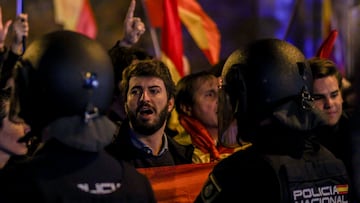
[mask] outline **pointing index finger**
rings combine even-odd
[[[135,0],[131,0],[131,3],[129,7],[128,11],[126,15],[126,19],[130,19],[133,18],[136,5],[136,1]]]

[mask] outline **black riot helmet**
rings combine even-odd
[[[219,127],[220,131],[218,136],[222,136],[233,120],[237,118],[238,126],[238,133],[244,133],[243,139],[247,140],[252,139],[245,137],[261,126],[269,118],[274,119],[290,128],[301,130],[308,130],[314,128],[317,119],[317,115],[314,111],[312,104],[311,90],[313,81],[311,71],[302,52],[297,48],[291,44],[285,41],[271,38],[257,40],[235,51],[229,56],[224,65],[222,73],[222,84],[219,93],[219,109],[218,113]]]
[[[110,104],[112,97],[114,85],[114,81],[112,64],[107,52],[99,43],[81,34],[75,32],[62,30],[49,33],[45,35],[41,38],[32,42],[27,48],[24,54],[15,68],[15,80],[14,103],[18,105],[12,108],[17,110],[18,116],[22,118],[34,129],[40,130],[56,120],[62,118],[78,117],[86,123],[95,118],[105,114]]]

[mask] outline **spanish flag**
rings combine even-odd
[[[183,59],[183,46],[182,39],[181,24],[180,19],[178,13],[177,4],[177,0],[163,0],[164,11],[163,20],[164,24],[162,27],[161,36],[161,46],[162,52],[161,59],[169,68],[173,78],[175,82],[185,75]]]
[[[216,24],[204,11],[201,7],[196,0],[179,0],[179,8],[178,6],[180,18],[182,22],[185,26],[196,43],[203,52],[207,58],[210,64],[214,65],[218,63],[219,59],[221,43],[221,36]]]
[[[339,194],[348,194],[349,187],[348,189],[348,187],[350,186],[346,185],[336,185],[336,188]]]
[[[173,29],[173,33],[181,34],[181,30],[176,30],[167,24],[169,23],[169,11],[173,13],[173,16],[178,15],[181,22],[185,26],[196,43],[208,59],[209,63],[213,65],[218,63],[219,59],[221,44],[220,40],[221,36],[216,24],[214,22],[203,10],[196,0],[145,0],[145,8],[146,8],[151,26],[155,28],[166,29]],[[180,38],[176,35],[172,35],[168,36],[164,35],[164,31],[162,31],[162,47],[165,46],[164,43],[173,43]],[[177,11],[173,10],[169,10],[167,4],[170,3],[177,8]],[[179,76],[182,77],[186,71],[177,69],[179,70]]]
[[[322,34],[325,39],[329,34],[331,32],[331,28],[332,8],[331,0],[323,0],[322,9],[321,8],[322,18]]]
[[[316,54],[317,57],[324,58],[331,58],[333,50],[334,44],[335,46],[335,41],[338,35],[338,31],[335,29],[331,31],[329,35],[323,42],[318,50]]]
[[[332,22],[333,13],[333,6],[331,0],[323,0],[321,14],[322,35],[324,39],[316,54],[316,56],[323,58],[327,58],[332,60],[336,63],[338,67],[340,72],[345,76],[345,60],[346,62],[344,51],[342,48],[345,40],[343,38],[340,32],[335,28],[336,24]]]
[[[64,29],[78,32],[88,36],[89,37],[95,39],[97,34],[97,26],[89,0],[53,0],[54,4],[54,8],[55,20],[56,23],[62,24]]]
[[[137,168],[138,171],[146,176],[149,180],[152,186],[156,199],[158,203],[181,202],[194,202],[196,198],[199,194],[209,175],[211,171],[217,162],[210,162],[212,163],[194,164],[185,164],[173,166],[167,166],[144,168]]]

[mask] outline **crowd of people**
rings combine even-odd
[[[193,202],[319,202],[356,202],[360,200],[357,147],[356,143],[359,138],[357,106],[344,105],[344,79],[332,59],[316,57],[308,59],[295,45],[280,39],[268,38],[255,40],[236,49],[218,68],[188,74],[175,83],[169,69],[166,64],[135,45],[145,31],[145,26],[141,19],[134,16],[136,0],[132,0],[125,18],[124,37],[107,50],[97,41],[75,32],[64,30],[51,32],[32,42],[25,48],[23,43],[29,33],[28,14],[20,14],[14,21],[8,20],[3,24],[0,11],[0,202],[158,202],[150,180],[136,169],[192,164],[215,163]],[[169,128],[169,119],[174,111],[178,122],[175,128]],[[8,48],[5,43],[9,31],[13,31],[13,40]]]

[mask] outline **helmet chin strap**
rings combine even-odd
[[[94,106],[91,104],[89,104],[85,113],[84,114],[84,122],[87,123],[91,120],[95,118],[99,117],[99,113],[98,108]]]
[[[84,123],[82,117],[76,115],[75,116],[65,117],[60,118],[49,124],[47,128],[47,133],[49,134],[49,138],[55,138],[68,146],[81,150],[92,152],[96,152],[101,150],[112,141],[113,136],[117,128],[115,124],[104,115],[100,115],[95,119],[89,119],[89,123]]]
[[[309,109],[313,108],[312,103],[314,99],[313,98],[309,92],[306,86],[304,86],[301,93],[301,105],[303,109]]]
[[[274,110],[273,115],[276,119],[285,125],[293,129],[304,131],[315,129],[314,128],[324,122],[322,114],[315,108],[314,108],[312,103],[306,100],[302,100],[300,107],[298,101],[293,100],[279,106]],[[303,109],[305,105],[306,109]]]

